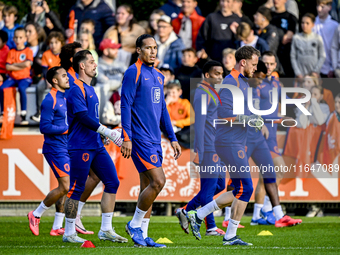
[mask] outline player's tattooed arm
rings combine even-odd
[[[67,198],[65,204],[65,216],[68,218],[76,218],[78,207],[79,202],[80,201],[69,198]]]

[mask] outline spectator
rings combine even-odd
[[[60,66],[60,60],[59,56],[61,49],[65,43],[65,38],[61,32],[51,32],[48,37],[46,42],[49,47],[49,50],[45,51],[42,56],[41,64],[42,68],[42,72],[45,79],[41,79],[36,86],[36,105],[37,109],[35,114],[30,117],[33,121],[40,122],[40,108],[44,95],[46,88],[51,88],[51,85],[47,82],[46,78],[46,74],[49,69],[56,66]]]
[[[2,12],[4,8],[6,5],[2,2],[0,0],[0,31],[4,26],[5,25],[4,22]]]
[[[177,83],[170,83],[167,87],[167,93],[166,102],[171,121],[173,126],[177,126],[175,127],[180,128],[189,127],[191,123],[192,124],[190,120],[190,114],[191,106],[189,100],[180,98],[181,94],[182,94],[181,85],[178,81]]]
[[[249,24],[252,29],[254,27],[254,23],[252,22],[248,16],[244,15],[243,11],[242,10],[243,2],[245,1],[241,0],[234,0],[233,9],[233,13],[239,16],[240,17],[242,22],[245,22]]]
[[[228,48],[234,48],[237,46],[234,44],[235,38],[236,28],[242,19],[232,12],[233,4],[234,0],[219,0],[220,10],[216,12],[209,14],[204,22],[201,27],[198,35],[196,41],[196,49],[198,53],[198,58],[207,58],[207,54],[211,59],[221,62],[222,60],[222,53],[223,49]]]
[[[13,39],[15,30],[21,26],[17,24],[15,24],[15,22],[17,19],[17,14],[18,12],[16,7],[14,6],[5,6],[2,12],[4,22],[4,26],[2,30],[6,32],[8,35],[7,47],[8,45],[9,49],[11,49],[15,48],[15,43]]]
[[[294,77],[294,72],[291,65],[290,57],[286,57],[290,56],[291,42],[292,38],[296,31],[297,25],[297,19],[290,13],[286,9],[285,4],[287,0],[274,0],[274,4],[275,10],[272,14],[272,18],[271,23],[278,28],[279,38],[279,42],[280,42],[277,54],[280,62],[282,65],[286,77]]]
[[[237,28],[237,37],[241,40],[236,42],[237,48],[245,46],[251,46],[258,50],[262,53],[269,50],[269,47],[266,41],[256,35],[254,35],[254,31],[251,28],[249,24],[245,22],[241,22],[241,23]]]
[[[99,58],[98,67],[98,71],[97,84],[100,88],[100,112],[102,112],[106,104],[107,104],[112,93],[114,91],[120,90],[122,83],[123,74],[127,70],[128,66],[118,60],[119,48],[122,46],[109,39],[104,39],[100,44],[99,50],[102,52],[102,56]],[[118,116],[116,120],[110,120],[116,123],[110,123],[106,122],[106,124],[112,124],[117,125],[120,121],[120,115],[118,120]]]
[[[182,4],[182,0],[168,0],[168,2],[164,4],[164,5],[159,8],[164,11],[165,15],[169,16],[172,19],[178,18],[177,17],[181,10]],[[198,15],[202,15],[200,8],[197,5],[195,9],[198,14]]]
[[[165,14],[164,11],[163,11],[159,9],[155,9],[151,14],[149,18],[149,31],[146,32],[152,35],[155,35],[157,31],[157,26],[158,20],[159,20],[161,16]]]
[[[182,51],[185,47],[181,39],[177,37],[175,33],[171,24],[171,17],[164,15],[158,20],[158,30],[156,36],[155,34],[155,39],[157,43],[158,47],[158,56],[159,66],[161,66],[165,63],[169,64],[174,69],[178,67],[182,64]]]
[[[9,77],[0,87],[0,99],[1,109],[3,109],[4,100],[3,91],[6,88],[17,86],[20,94],[21,116],[21,125],[27,125],[28,121],[26,120],[27,108],[27,101],[26,90],[32,82],[30,75],[30,71],[33,60],[33,53],[31,49],[24,46],[27,40],[26,36],[25,29],[21,27],[17,27],[14,33],[14,37],[15,47],[9,51],[6,63],[6,68],[9,73]]]
[[[93,35],[95,32],[95,21],[92,19],[84,19],[81,24],[80,27],[80,32],[85,31],[87,31]]]
[[[311,31],[314,27],[315,17],[312,13],[306,13],[302,18],[301,27],[303,32],[297,34],[293,36],[291,51],[291,61],[295,74],[296,78],[302,79],[306,74],[313,73],[318,76],[320,75],[320,70],[325,60],[326,56],[324,49],[323,42],[321,36]]]
[[[338,80],[340,84],[340,24],[335,32],[332,40],[331,51],[332,66],[334,70],[334,72],[335,76]]]
[[[159,69],[162,73],[164,76],[164,86],[163,90],[165,97],[167,94],[167,85],[175,80],[174,70],[173,69],[170,65],[166,63],[167,64],[163,64]]]
[[[326,59],[321,69],[320,74],[322,78],[326,78],[326,77],[330,78],[334,77],[334,71],[332,66],[331,53],[331,46],[333,37],[338,25],[337,21],[332,20],[329,14],[330,10],[331,10],[332,0],[317,0],[317,9],[318,15],[316,18],[315,25],[313,31],[322,37],[323,42],[326,54]]]
[[[91,33],[87,30],[82,30],[78,35],[78,41],[82,44],[82,49],[86,50],[85,49],[90,51],[96,63],[98,64],[98,55],[95,49],[94,39]]]
[[[6,45],[8,38],[8,36],[6,32],[0,30],[0,84],[1,84],[5,81],[7,77],[5,76],[7,75],[6,64],[7,57],[9,50],[8,46]]]
[[[287,0],[285,4],[285,6],[286,10],[290,13],[298,20],[299,18],[299,11],[298,6],[295,0]],[[273,11],[275,11],[274,5],[274,1],[272,0],[267,0],[267,1],[263,6]]]
[[[117,25],[110,27],[106,32],[104,36],[105,40],[107,38],[115,41],[122,45],[122,49],[130,53],[134,53],[136,48],[135,43],[137,38],[141,35],[145,33],[144,28],[137,24],[136,20],[133,15],[133,10],[131,6],[125,4],[118,7],[117,11],[116,18]]]
[[[103,37],[104,32],[110,27],[115,24],[115,20],[112,9],[106,4],[104,0],[78,0],[74,6],[71,9],[68,16],[67,25],[66,35],[69,40],[69,42],[73,42],[74,38],[73,38],[75,26],[75,19],[80,24],[86,19],[90,19],[94,20],[95,24],[95,31],[93,35],[96,47],[101,41]]]
[[[278,49],[279,43],[279,38],[277,28],[271,24],[270,23],[272,18],[271,13],[271,11],[267,8],[263,6],[260,6],[254,16],[254,22],[256,26],[255,33],[255,34],[266,41],[269,47],[270,51],[274,52],[276,54]]]
[[[34,59],[33,62],[31,69],[31,76],[33,79],[33,84],[37,84],[40,80],[42,77],[42,68],[41,64],[42,60],[42,56],[46,49],[45,41],[46,39],[46,35],[43,28],[37,23],[27,23],[25,27],[26,34],[27,38],[27,46],[32,50]]]
[[[182,10],[179,14],[177,18],[172,21],[172,25],[175,33],[181,38],[186,48],[196,48],[196,39],[200,28],[205,19],[205,18],[197,14],[194,8],[198,5],[196,0],[182,0]]]
[[[339,0],[333,0],[331,12],[330,14],[332,18],[338,22],[340,22],[340,4]]]
[[[235,53],[236,51],[235,49],[227,48],[223,50],[222,55],[223,53],[223,58],[222,62],[224,67],[225,76],[229,75],[232,69],[235,67],[236,63]]]
[[[198,59],[196,55],[196,50],[193,48],[187,48],[182,51],[182,65],[178,68],[175,69],[175,76],[180,82],[182,89],[182,98],[190,100],[190,94],[191,86],[190,82],[191,78],[201,78],[202,74],[201,70],[196,64],[198,60]],[[195,86],[198,83],[196,82]]]
[[[320,86],[313,86],[310,91],[311,93],[311,100],[306,103],[305,106],[311,114],[312,115],[308,116],[304,114],[297,108],[296,111],[296,115],[297,127],[300,128],[306,129],[309,124],[313,124],[319,126],[325,123],[330,113],[329,107],[325,101],[323,99],[324,93],[323,95],[324,89]]]

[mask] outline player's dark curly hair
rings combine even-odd
[[[53,88],[54,86],[54,85],[52,81],[52,80],[57,73],[58,71],[59,70],[64,68],[60,66],[56,66],[51,68],[47,71],[46,75],[46,79],[52,86]]]
[[[208,62],[204,64],[202,71],[202,72],[204,76],[207,72],[208,74],[212,68],[212,67],[219,66],[223,68],[223,66],[220,62],[212,60],[208,61]]]
[[[74,43],[67,44],[62,47],[60,55],[59,54],[60,59],[60,63],[63,68],[67,71],[72,67],[72,63],[71,58],[75,55],[75,51],[77,48],[81,48],[81,44],[78,42],[72,42]]]
[[[141,48],[143,45],[143,40],[148,39],[146,38],[151,38],[155,39],[154,38],[152,35],[148,34],[144,34],[140,36],[139,36],[136,41],[136,48]]]
[[[92,55],[92,53],[88,50],[83,50],[78,52],[74,55],[73,60],[73,68],[75,71],[75,72],[79,74],[79,64],[87,60],[87,55]]]

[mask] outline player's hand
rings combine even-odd
[[[269,133],[268,128],[264,125],[262,128],[261,133],[262,131],[262,135],[266,138],[264,139],[268,139],[269,135]]]
[[[110,139],[101,135],[101,137],[102,141],[105,146],[109,145],[111,141]]]
[[[129,157],[130,159],[132,148],[132,142],[130,141],[124,141],[121,147],[121,152],[123,157],[128,159]]]
[[[102,125],[98,128],[97,133],[98,133],[110,139],[115,144],[119,147],[121,147],[123,142],[123,138],[122,140],[121,135],[122,129],[112,129],[114,130],[109,129],[106,127]]]
[[[174,157],[176,161],[181,155],[181,148],[178,142],[177,141],[173,141],[172,143],[171,141],[171,145],[174,151]]]

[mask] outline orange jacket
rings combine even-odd
[[[189,17],[191,21],[192,25],[192,47],[195,48],[196,48],[196,39],[200,28],[205,19],[205,18],[197,14],[196,10],[194,10],[194,11]],[[181,27],[181,23],[184,16],[185,15],[181,12],[176,19],[175,18],[172,22],[173,29],[176,34],[180,34],[179,33]]]
[[[194,120],[194,115],[191,119],[190,117],[190,110],[193,115],[193,109],[191,107],[190,102],[186,99],[179,98],[177,102],[173,103],[170,103],[167,107],[170,117],[172,121],[176,121],[176,126],[182,128],[186,126],[190,126],[193,122],[190,119]]]

